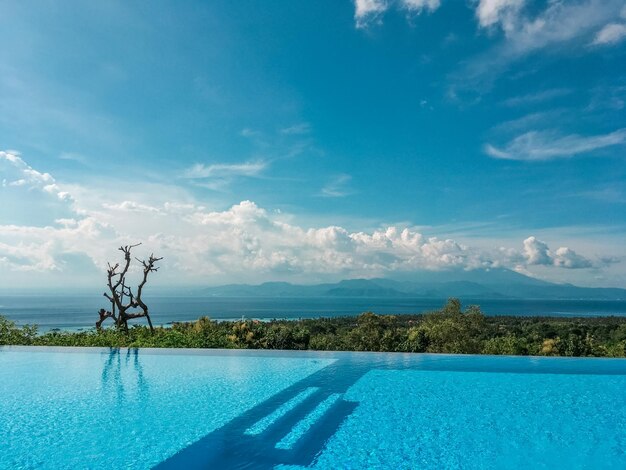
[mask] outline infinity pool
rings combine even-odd
[[[626,468],[626,360],[353,353],[199,350],[131,350],[0,347],[0,468],[210,468],[345,469],[490,468]]]

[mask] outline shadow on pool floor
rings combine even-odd
[[[180,451],[155,467],[159,470],[174,469],[214,469],[218,468],[241,469],[270,469],[281,464],[308,467],[323,449],[326,442],[337,430],[343,421],[353,412],[358,403],[343,400],[344,393],[373,367],[365,365],[346,367],[340,359],[334,363],[291,386]],[[317,390],[279,417],[260,433],[251,435],[246,431],[288,402],[312,387]],[[302,432],[298,435],[296,428]]]

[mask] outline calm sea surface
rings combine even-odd
[[[433,310],[441,307],[446,299],[333,298],[237,298],[153,296],[148,301],[154,324],[167,324],[174,321],[194,320],[202,316],[208,316],[213,319],[237,319],[243,317],[260,319],[329,317],[355,315],[368,310],[383,314],[416,313]],[[52,328],[73,329],[92,327],[97,318],[97,309],[108,306],[100,296],[62,296],[0,295],[0,314],[15,321],[20,325],[36,323],[44,331]],[[464,301],[463,305],[478,304],[487,315],[556,316],[626,316],[626,301],[544,300],[529,300],[473,299]]]

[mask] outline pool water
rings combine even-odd
[[[131,350],[0,347],[0,468],[268,468],[287,469],[544,468],[626,468],[626,360],[433,355],[382,353],[338,353],[202,350]]]

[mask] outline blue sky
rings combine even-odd
[[[552,281],[626,287],[626,155],[626,1],[435,0],[219,1],[208,2],[41,2],[35,10],[22,2],[3,2],[0,20],[3,42],[0,54],[0,279],[5,285],[36,286],[96,281],[119,244],[137,240],[165,257],[162,281],[193,284],[283,279],[299,282],[394,274],[399,271],[503,266]]]

